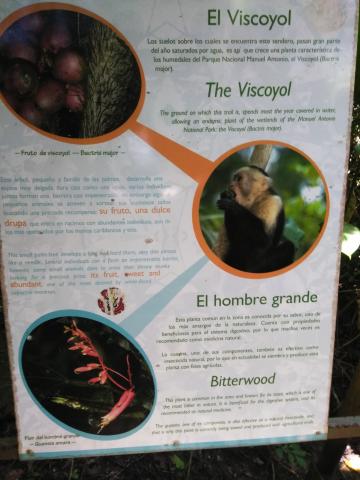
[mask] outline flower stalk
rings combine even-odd
[[[108,381],[122,391],[120,398],[106,415],[102,417],[98,427],[100,427],[97,433],[99,433],[120,415],[125,409],[129,407],[135,397],[135,389],[132,380],[132,375],[129,356],[127,353],[126,357],[127,371],[127,376],[107,366],[104,361],[102,356],[98,351],[90,338],[85,332],[78,328],[75,320],[73,320],[71,326],[65,326],[64,332],[71,335],[67,341],[70,345],[68,349],[72,351],[79,350],[82,355],[96,359],[96,362],[88,363],[75,368],[74,373],[79,374],[85,373],[93,371],[97,371],[97,375],[88,380],[88,384],[98,384],[103,385]],[[126,383],[126,387],[120,383],[120,380]],[[118,376],[116,381],[114,375]]]

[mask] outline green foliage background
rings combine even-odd
[[[295,151],[281,146],[274,146],[268,166],[267,172],[273,180],[273,186],[275,190],[281,197],[284,203],[286,222],[284,235],[296,245],[296,258],[300,258],[311,246],[318,236],[325,220],[327,199],[323,180],[311,162]],[[223,212],[217,208],[216,202],[221,192],[227,189],[234,173],[240,167],[248,164],[254,147],[250,147],[239,151],[231,155],[215,169],[205,186],[200,202],[200,223],[203,235],[210,248],[214,247],[220,227],[223,223]]]

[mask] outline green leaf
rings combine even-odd
[[[283,446],[275,446],[274,448],[276,456],[277,456],[279,460],[283,460],[285,452]]]
[[[295,223],[293,219],[289,219],[285,227],[284,234],[286,238],[294,243],[297,248],[299,248],[299,246],[305,235],[303,229],[299,228],[299,226]]]
[[[78,480],[80,477],[80,472],[76,469],[74,469],[71,474],[70,480]]]
[[[299,456],[298,456],[296,460],[298,466],[301,468],[305,470],[308,466],[308,462],[307,462],[306,458]]]
[[[290,466],[294,469],[301,469],[306,470],[308,466],[309,454],[300,446],[296,444],[290,444],[286,445],[280,445],[274,448],[275,454],[278,460],[285,463]]]
[[[170,458],[172,462],[176,468],[176,469],[180,470],[184,470],[185,468],[185,463],[178,455],[174,454],[170,456]]]
[[[355,251],[359,248],[360,244],[360,229],[350,224],[346,223],[344,226],[342,244],[341,251],[351,259],[351,257]]]

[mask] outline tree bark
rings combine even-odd
[[[89,64],[86,89],[87,93],[87,99],[84,110],[82,125],[82,137],[86,138],[99,136],[112,131],[120,126],[128,119],[135,109],[140,95],[140,73],[134,57],[129,47],[108,28],[100,23],[96,23],[90,32],[89,37],[88,49]]]
[[[261,168],[265,170],[270,158],[272,151],[272,145],[264,145],[262,144],[255,147],[250,159],[250,164]]]

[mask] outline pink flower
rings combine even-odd
[[[74,346],[69,347],[69,350],[76,350],[86,348],[86,347],[83,343],[79,342],[78,342],[73,345]]]
[[[87,372],[101,367],[101,365],[97,363],[90,363],[86,365],[85,366],[79,367],[74,370],[74,373],[78,374],[83,372]]]
[[[107,374],[106,370],[101,370],[101,371],[97,377],[92,378],[87,382],[91,384],[99,383],[103,385],[104,384],[105,384],[108,378],[108,374]],[[79,369],[76,369],[75,372],[76,374]],[[85,367],[80,367],[80,369],[83,368],[87,368]],[[81,370],[84,371],[86,370]],[[86,371],[88,371],[87,369]]]
[[[106,370],[102,370],[99,375],[100,381],[101,384],[105,384],[108,378],[108,374],[107,374]]]
[[[90,378],[92,379],[88,380],[88,383],[91,384],[99,383],[100,381],[100,377],[98,376],[99,377]]]
[[[85,346],[86,347],[82,348],[82,355],[85,355],[93,357],[99,358],[99,354],[93,348]]]
[[[108,425],[120,415],[124,410],[130,406],[135,397],[135,392],[133,386],[132,388],[123,392],[118,401],[113,407],[106,415],[102,417],[99,426],[100,428],[97,433],[101,432],[102,429]]]

